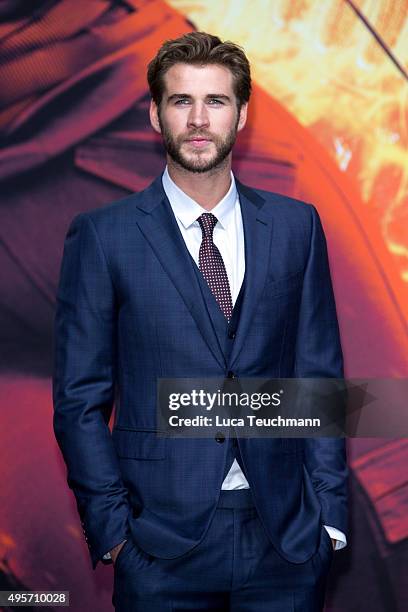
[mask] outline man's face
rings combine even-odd
[[[176,163],[187,171],[201,173],[217,168],[230,154],[238,131],[245,126],[247,105],[243,105],[238,113],[236,97],[233,90],[233,76],[229,70],[219,65],[198,66],[179,63],[171,67],[164,76],[165,89],[159,110],[153,100],[151,104],[150,117],[153,128],[161,133],[167,153]]]

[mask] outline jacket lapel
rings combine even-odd
[[[235,339],[230,358],[229,369],[233,369],[235,364],[244,345],[254,312],[259,301],[265,284],[269,265],[272,231],[272,219],[263,208],[264,202],[263,198],[250,188],[236,181],[240,200],[244,231],[245,249],[246,284],[240,317]]]
[[[163,189],[160,175],[143,193],[136,206],[146,214],[137,218],[137,224],[177,289],[193,317],[202,336],[222,368],[226,368],[225,357],[207,309],[194,268],[194,263],[188,251]],[[263,208],[264,199],[253,190],[236,180],[240,200],[243,223],[245,246],[246,285],[239,322],[230,357],[229,370],[233,368],[245,343],[245,339],[250,327],[251,321],[265,284],[269,264],[273,221]]]
[[[161,175],[143,192],[143,196],[137,204],[138,208],[144,211],[145,215],[137,218],[137,224],[181,296],[194,319],[200,332],[214,356],[224,370],[226,366],[224,356],[205,304],[194,268],[194,262],[189,253],[179,229],[175,218],[162,186]]]

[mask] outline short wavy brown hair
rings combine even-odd
[[[242,48],[238,45],[229,41],[222,42],[219,37],[203,32],[190,32],[176,39],[165,41],[148,65],[147,78],[152,99],[159,107],[165,90],[163,75],[176,63],[185,63],[199,65],[217,64],[225,67],[230,70],[233,76],[234,92],[237,99],[238,109],[249,100],[251,92],[251,85],[250,64]]]

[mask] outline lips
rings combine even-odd
[[[201,147],[211,142],[211,140],[206,138],[198,137],[196,138],[191,138],[186,140],[186,141],[194,146]]]

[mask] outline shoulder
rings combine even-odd
[[[146,190],[133,193],[127,196],[81,214],[87,217],[97,226],[112,223],[125,222],[141,214],[138,205],[143,201]]]
[[[114,233],[120,230],[136,223],[139,218],[144,216],[146,209],[163,197],[163,193],[161,189],[161,176],[159,176],[148,186],[143,190],[132,193],[129,195],[85,212],[80,213],[72,220],[72,224],[87,225],[91,226],[96,230],[98,234]]]
[[[319,218],[318,212],[313,204],[275,192],[254,188],[237,181],[238,193],[245,198],[240,198],[241,204],[243,199],[251,202],[260,210],[262,210],[262,214],[275,220],[285,222],[291,225],[299,226],[305,229],[310,228]]]
[[[314,208],[312,204],[299,199],[293,198],[279,193],[256,188],[249,186],[237,181],[238,191],[258,205],[266,205],[267,209],[281,210],[295,215],[302,214],[309,216]]]

